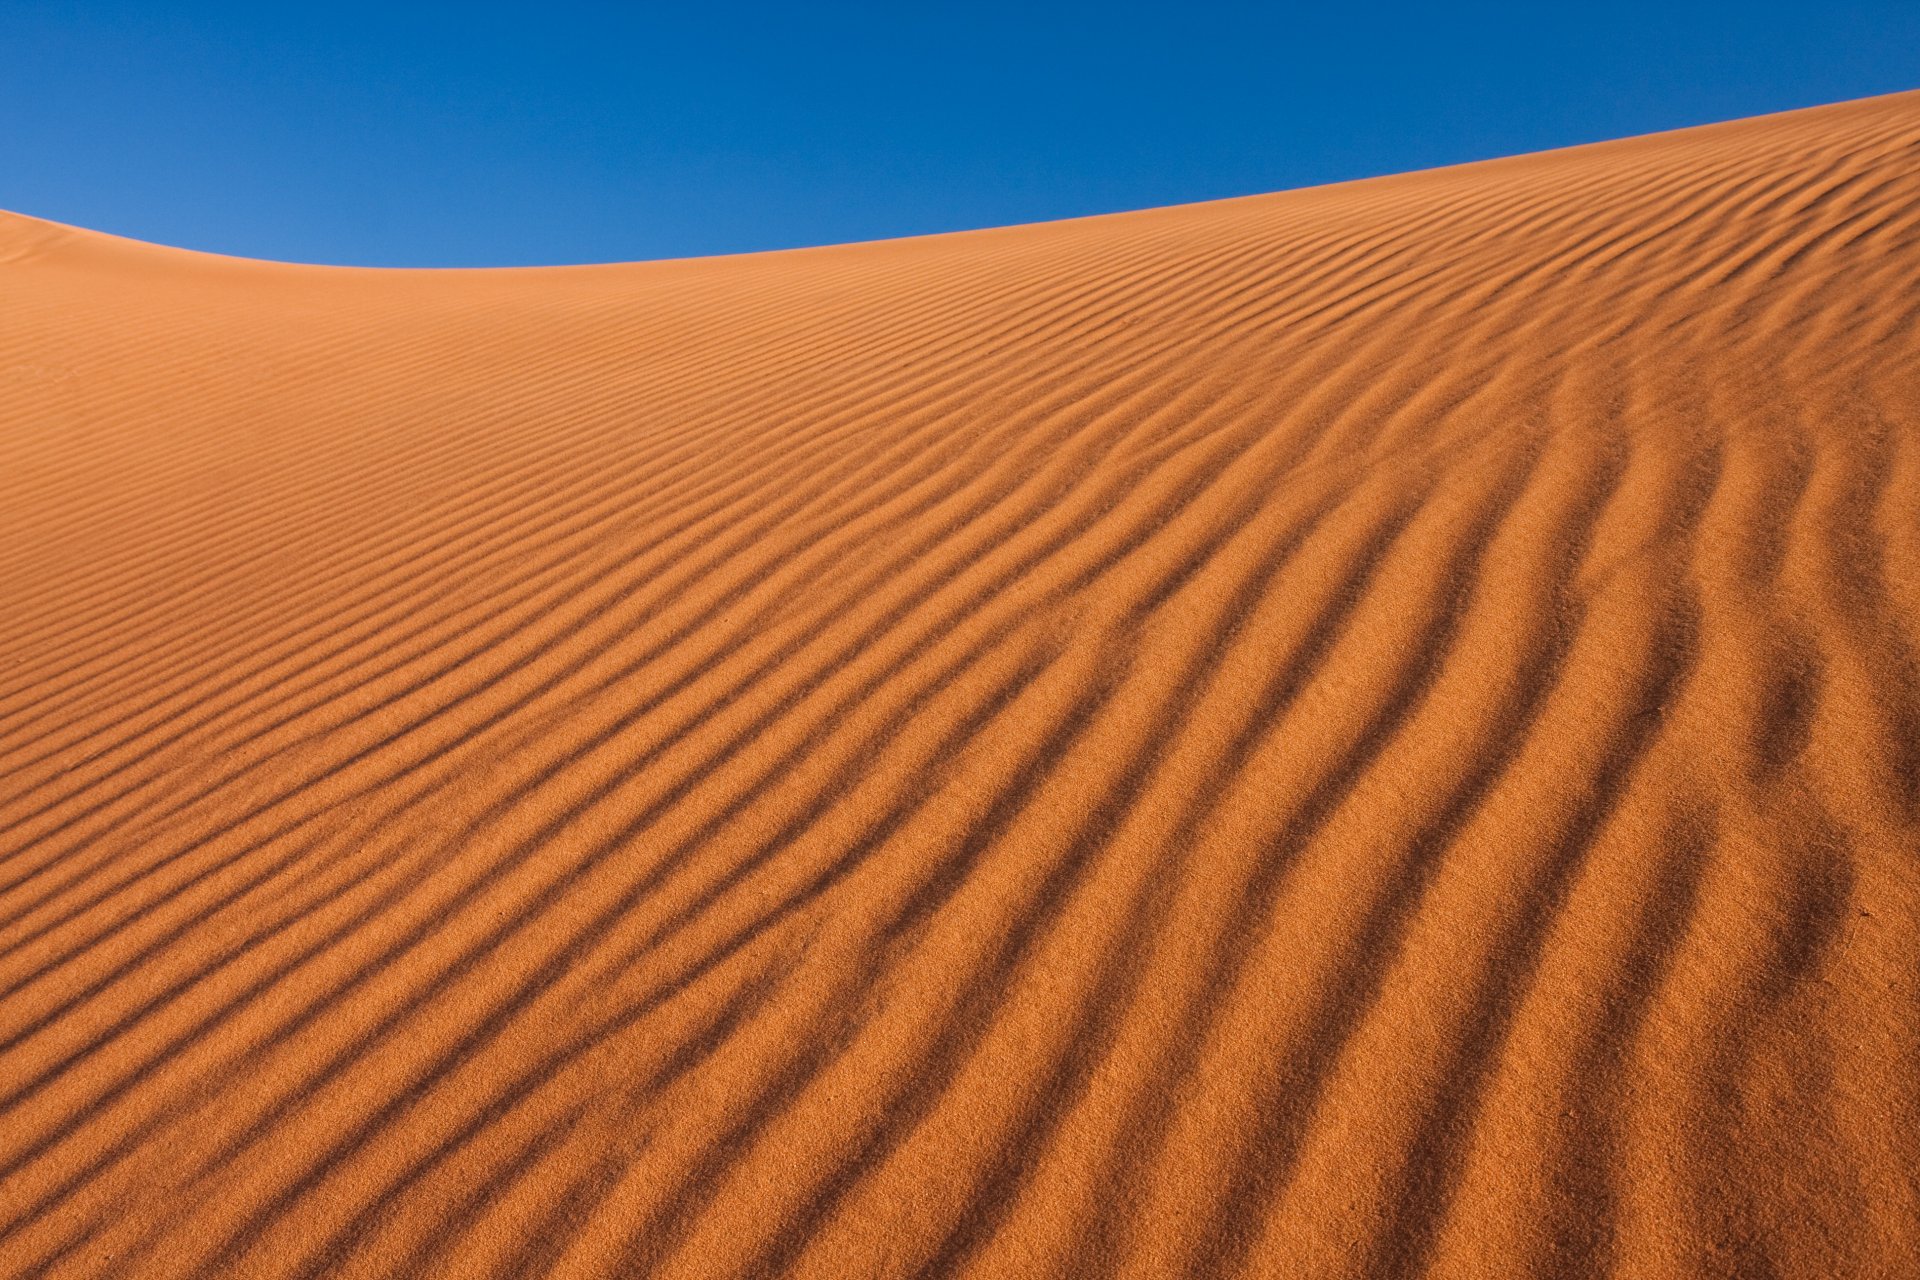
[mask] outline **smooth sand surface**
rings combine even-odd
[[[1920,93],[1491,163],[1250,199],[990,232],[726,259],[542,270],[402,272],[299,267],[195,255],[8,216],[0,235],[0,1269],[12,1276],[1915,1276],[1920,1259]]]

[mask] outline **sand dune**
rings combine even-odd
[[[1920,1276],[1920,93],[1392,179],[1059,224],[740,258],[544,270],[387,272],[222,260],[8,216],[0,226],[0,1265],[4,1276]]]

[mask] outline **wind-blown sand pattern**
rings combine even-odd
[[[1005,230],[729,259],[537,270],[388,273],[223,260],[10,217],[0,225],[0,1264],[5,1276],[1915,1276],[1920,1255],[1920,95],[1903,95],[1599,146],[1252,199]]]

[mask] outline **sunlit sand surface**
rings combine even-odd
[[[1920,1271],[1920,99],[1904,95],[1567,151],[1257,198],[997,231],[726,259],[539,270],[388,272],[225,260],[0,216],[0,1273],[8,1277],[659,1276],[1902,1277]]]

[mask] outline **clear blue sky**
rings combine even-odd
[[[921,4],[465,4],[0,0],[0,207],[150,240],[263,258],[384,265],[500,265],[674,257],[848,241],[1047,219],[1267,191],[1553,147],[1920,86],[1920,0],[1538,5]]]

